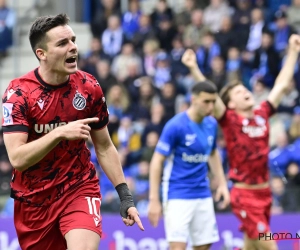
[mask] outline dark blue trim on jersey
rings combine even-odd
[[[275,108],[267,99],[266,103],[270,106],[271,110],[272,115],[273,114],[277,112],[277,108]]]
[[[92,128],[90,129],[94,129],[98,130],[96,129],[101,129],[107,125],[109,121],[109,117],[107,116],[106,118],[97,123],[91,123],[88,125]]]
[[[2,127],[3,131],[3,133],[8,133],[19,132],[23,132],[28,133],[28,127],[24,125],[11,125],[9,126],[4,126]]]
[[[38,72],[38,68],[37,67],[34,71],[34,73],[37,79],[41,84],[47,88],[54,89],[56,89],[64,87],[69,84],[70,79],[70,75],[68,79],[65,83],[64,83],[57,85],[52,85],[45,82],[41,77]]]

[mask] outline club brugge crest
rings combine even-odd
[[[85,108],[86,104],[86,100],[81,94],[77,92],[74,97],[73,100],[73,105],[75,109],[79,110],[83,110]]]

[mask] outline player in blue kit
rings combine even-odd
[[[192,89],[191,104],[187,111],[176,115],[165,125],[154,154],[150,164],[150,185],[148,218],[153,226],[157,226],[159,220],[162,214],[162,205],[160,201],[160,189],[162,168],[164,167],[162,181],[162,193],[164,212],[164,219],[166,236],[170,246],[170,250],[185,250],[189,237],[195,250],[206,250],[210,248],[211,244],[218,241],[219,237],[211,194],[208,173],[208,164],[214,179],[216,177],[219,185],[216,192],[216,201],[223,197],[222,205],[224,208],[230,203],[229,193],[219,154],[216,147],[217,131],[218,127],[217,122],[211,115],[213,111],[217,95],[217,90],[213,84],[206,81],[194,85]]]

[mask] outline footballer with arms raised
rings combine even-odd
[[[220,93],[220,98],[217,99],[214,111],[214,115],[222,128],[225,137],[229,159],[230,170],[229,171],[229,177],[234,183],[231,193],[231,205],[233,213],[237,216],[241,223],[240,229],[244,232],[244,250],[277,250],[277,246],[275,241],[258,241],[259,233],[266,233],[270,232],[270,213],[272,197],[269,185],[268,157],[269,149],[269,119],[275,112],[292,78],[300,49],[300,35],[292,35],[289,40],[289,46],[284,64],[266,101],[262,102],[259,107],[254,107],[254,99],[252,94],[242,83],[238,82],[230,83],[223,88]],[[205,77],[199,69],[197,65],[195,53],[191,50],[187,50],[183,56],[182,61],[190,70],[197,81],[204,81]]]

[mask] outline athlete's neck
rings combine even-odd
[[[245,118],[251,119],[250,118],[254,117],[254,112],[252,108],[248,110],[235,110],[236,113]]]
[[[197,123],[203,122],[202,121],[204,117],[205,116],[199,116],[191,106],[187,111],[186,110],[187,114],[191,120]]]
[[[39,66],[38,72],[41,78],[47,83],[51,85],[59,85],[66,82],[69,78],[69,75],[63,75],[55,73],[53,71],[45,69],[46,68],[40,67]]]

